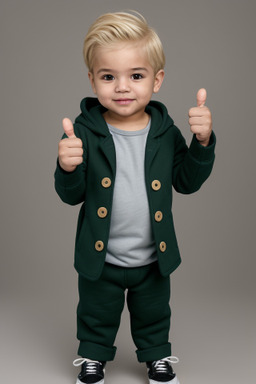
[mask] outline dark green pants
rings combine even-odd
[[[171,313],[169,304],[170,296],[170,278],[161,276],[156,262],[147,266],[135,268],[122,268],[106,263],[101,278],[96,281],[91,281],[79,276],[79,291],[80,299],[77,311],[77,336],[80,343],[78,354],[83,357],[103,361],[109,361],[114,359],[116,348],[113,346],[120,323],[121,314],[124,306],[125,298],[125,293],[127,289],[127,303],[130,315],[132,337],[137,348],[137,357],[140,362],[158,360],[171,355],[171,345],[168,341],[169,335]]]

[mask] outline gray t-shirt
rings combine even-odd
[[[146,128],[138,131],[124,131],[108,125],[114,141],[116,152],[116,177],[114,191],[109,240],[106,257],[106,261],[112,264],[124,267],[136,267],[150,264],[156,260],[156,249],[152,233],[148,201],[145,183],[144,163],[145,157],[145,149],[147,137],[150,127],[150,121]]]

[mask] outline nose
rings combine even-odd
[[[128,92],[130,91],[129,80],[125,78],[122,78],[118,79],[118,80],[116,84],[116,92],[122,93],[124,92]]]

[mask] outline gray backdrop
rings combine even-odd
[[[62,134],[61,121],[66,115],[72,119],[79,113],[79,103],[84,96],[92,95],[82,57],[82,43],[88,27],[97,16],[107,11],[135,9],[142,13],[159,34],[164,44],[167,59],[165,83],[157,97],[167,105],[169,112],[189,142],[191,137],[187,120],[188,109],[195,105],[197,89],[204,86],[208,92],[207,104],[213,113],[214,129],[218,139],[216,164],[211,177],[199,192],[190,196],[174,195],[174,210],[176,229],[183,258],[182,266],[172,275],[172,333],[173,353],[182,361],[175,367],[182,384],[255,382],[254,368],[256,355],[255,263],[255,143],[256,139],[255,118],[255,48],[256,26],[255,22],[256,2],[252,0],[160,0],[156,1],[90,0],[2,0],[0,12],[1,44],[1,232],[0,301],[1,308],[0,382],[15,382],[61,384],[74,383],[78,370],[71,366],[77,350],[76,331],[77,277],[73,267],[73,251],[78,207],[69,207],[60,201],[52,186],[58,142]],[[105,384],[147,384],[145,366],[137,363],[129,328],[129,316],[126,308],[116,342],[118,351],[115,361],[108,365]]]

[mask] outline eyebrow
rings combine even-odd
[[[100,68],[97,72],[97,74],[104,72],[113,72],[111,71],[113,70],[109,69],[105,68],[107,69],[103,68],[101,70]]]
[[[97,74],[99,74],[103,72],[103,73],[107,73],[116,72],[115,70],[107,68],[101,68],[103,69],[99,69],[97,72]],[[144,67],[137,67],[135,68],[131,68],[131,71],[143,71],[148,72],[148,69]]]
[[[132,71],[144,71],[148,72],[148,69],[144,67],[139,67],[137,68],[132,68]]]

